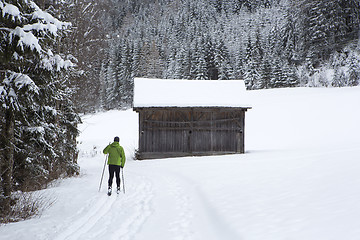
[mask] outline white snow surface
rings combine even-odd
[[[229,81],[219,80],[179,80],[136,78],[134,80],[134,107],[215,107],[219,106],[224,107],[249,107],[245,85],[244,81],[240,80],[233,80]]]
[[[52,187],[41,192],[56,202],[39,217],[0,227],[0,239],[55,240],[88,239],[161,240],[224,240],[358,240],[360,235],[360,161],[360,87],[323,89],[315,88],[281,89],[249,91],[249,98],[253,108],[246,113],[246,154],[204,157],[191,157],[156,160],[136,161],[130,159],[137,147],[138,117],[134,111],[112,111],[84,116],[79,140],[81,175],[60,181]],[[101,151],[116,135],[120,136],[120,143],[124,146],[128,159],[124,170],[126,193],[108,197],[106,193],[107,171],[100,193],[98,189],[105,158]]]

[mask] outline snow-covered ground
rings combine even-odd
[[[131,159],[137,146],[137,114],[132,111],[113,111],[84,116],[79,139],[81,175],[75,178],[67,179],[42,192],[56,201],[41,217],[0,227],[0,239],[55,240],[85,239],[160,240],[222,240],[359,240],[360,234],[360,87],[348,88],[312,89],[307,88],[249,91],[249,100],[253,107],[246,115],[246,154],[222,156],[181,158],[143,161],[135,161]],[[106,173],[100,194],[98,189],[105,158],[101,151],[115,136],[119,135],[128,157],[125,172],[126,194],[106,196]]]

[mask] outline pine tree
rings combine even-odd
[[[118,77],[120,88],[119,87],[120,98],[119,105],[123,108],[127,108],[131,106],[133,93],[132,92],[132,67],[133,63],[132,58],[133,52],[128,42],[124,41],[121,46],[122,51],[122,55],[119,66],[119,70]]]
[[[199,39],[196,39],[194,45],[192,49],[192,58],[190,74],[191,74],[191,79],[202,80],[206,80],[208,79],[207,70],[205,47],[203,43],[201,38],[197,38]]]
[[[284,16],[285,20],[285,24],[281,30],[282,32],[280,36],[281,36],[282,48],[283,49],[282,54],[286,60],[290,63],[299,63],[300,61],[301,60],[297,49],[298,45],[298,33],[294,10],[296,7],[287,9],[286,15]],[[294,4],[293,1],[292,4]]]
[[[141,57],[140,66],[140,75],[144,77],[155,78],[161,78],[163,71],[163,67],[162,60],[160,56],[160,52],[158,46],[157,46],[155,41],[153,39],[153,41],[145,43],[143,46],[141,53],[142,59]]]
[[[165,78],[168,79],[176,79],[178,78],[174,76],[178,75],[176,74],[177,66],[177,62],[176,57],[177,53],[176,49],[173,49],[170,53],[168,57],[167,62],[165,69]]]
[[[284,62],[283,69],[283,75],[284,83],[285,81],[284,87],[295,87],[299,86],[299,79],[296,72],[296,68],[294,65],[287,63],[289,62],[283,61]]]
[[[274,58],[274,62],[272,68],[272,77],[270,86],[273,88],[277,88],[288,87],[287,78],[286,73],[284,73],[284,67],[282,62],[279,57]]]
[[[107,68],[108,63],[105,61],[104,61],[101,66],[100,75],[99,74],[100,81],[101,105],[101,109],[106,109],[106,101],[107,89],[108,84],[107,79],[107,72],[108,66]]]
[[[185,57],[185,53],[183,49],[179,49],[176,54],[174,62],[174,79],[180,79],[185,78],[185,69],[184,71],[185,66],[185,62],[184,57]]]
[[[244,79],[248,89],[253,89],[254,87],[254,82],[256,81],[256,77],[255,76],[257,75],[255,71],[254,64],[252,59],[252,55],[253,49],[252,43],[250,35],[249,34],[246,48],[245,58],[244,69]]]
[[[109,62],[107,65],[106,74],[104,85],[104,89],[105,95],[104,97],[105,109],[111,109],[116,107],[116,103],[118,99],[118,91],[119,87],[118,85],[119,83],[117,78],[118,74],[117,75],[118,69],[119,57],[120,51],[119,53],[118,48],[112,48],[111,50]]]
[[[259,28],[257,28],[255,38],[255,42],[253,46],[252,55],[251,53],[253,64],[253,68],[257,69],[257,78],[254,84],[254,88],[256,89],[260,89],[264,87],[265,83],[264,82],[264,76],[262,75],[262,71],[264,52],[262,47],[262,43],[261,39],[260,32]]]
[[[348,60],[348,68],[347,72],[348,78],[348,86],[358,86],[360,83],[360,61],[358,57],[353,53],[351,53]]]
[[[139,76],[139,67],[141,56],[141,43],[137,41],[135,41],[133,42],[132,53],[132,60],[131,77],[132,79],[135,77]]]
[[[180,78],[183,79],[193,79],[193,76],[191,75],[192,63],[192,53],[189,45],[188,47],[187,45],[186,49],[181,49],[179,55],[180,53],[180,59],[179,70],[178,70]]]
[[[216,68],[215,55],[215,47],[213,41],[209,35],[208,35],[204,38],[205,44],[204,42],[205,52],[205,56],[208,79],[215,80],[219,79],[219,72],[217,66]]]
[[[69,84],[69,74],[62,71],[73,66],[71,61],[63,59],[64,55],[53,53],[55,47],[52,44],[64,36],[64,31],[69,27],[71,23],[62,22],[40,8],[32,1],[13,0],[8,2],[0,1],[0,12],[1,24],[0,28],[1,42],[0,58],[1,64],[0,74],[1,78],[0,89],[0,95],[1,121],[2,125],[0,139],[1,145],[5,147],[1,149],[1,186],[0,197],[1,207],[0,212],[2,216],[10,211],[11,191],[16,190],[31,190],[41,187],[47,182],[65,173],[72,174],[77,171],[76,157],[77,153],[76,146],[77,125],[79,118],[73,108],[71,100],[72,89],[68,88]]]
[[[223,42],[224,41],[218,41],[215,47],[214,54],[214,58],[215,66],[217,67],[218,71],[218,79],[221,80],[227,80],[234,79],[234,74],[232,66],[231,67],[230,55],[227,48]]]
[[[335,67],[335,68],[333,80],[331,84],[334,87],[341,87],[346,86],[346,79],[344,71],[338,66]]]
[[[271,61],[268,57],[268,54],[265,54],[264,58],[262,62],[261,69],[261,73],[262,79],[261,84],[259,87],[259,88],[263,88],[267,89],[270,88],[271,84],[272,74],[272,70],[270,62]]]

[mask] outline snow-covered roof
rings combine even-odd
[[[243,107],[249,108],[250,106],[247,100],[247,95],[244,81],[240,80],[181,80],[159,79],[135,78],[134,81],[134,107],[215,107]]]

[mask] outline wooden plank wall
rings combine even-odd
[[[216,108],[163,108],[157,109],[146,108],[138,110],[139,114],[139,153],[155,153],[171,155],[171,153],[178,155],[182,153],[188,153],[185,155],[202,155],[205,153],[244,153],[244,119],[246,109]]]

